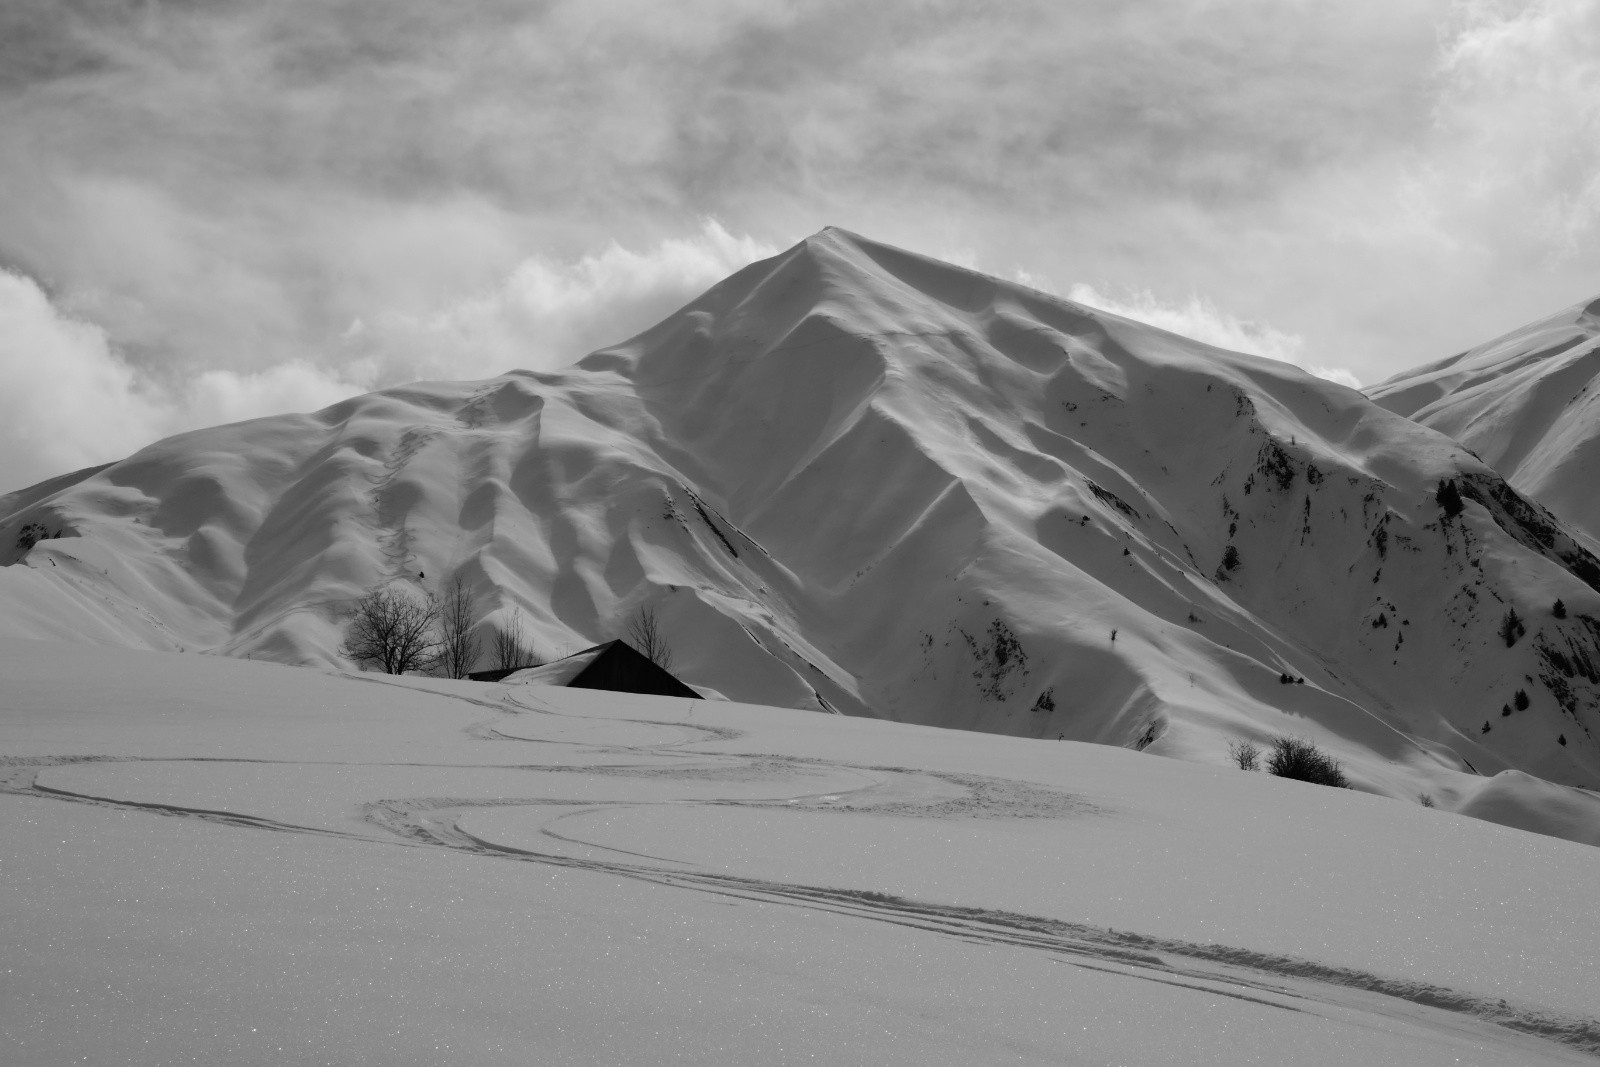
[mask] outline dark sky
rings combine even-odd
[[[1444,3],[1433,0],[1188,0],[845,3],[353,0],[6,0],[0,7],[0,405],[0,491],[127,451],[176,429],[324,403],[353,392],[419,377],[478,378],[517,366],[556,367],[639,330],[737,267],[833,224],[1187,332],[1368,384],[1600,293],[1600,10],[1594,0]]]

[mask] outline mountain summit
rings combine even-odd
[[[0,498],[0,626],[124,643],[339,666],[340,608],[385,581],[434,586],[457,575],[478,591],[486,630],[520,610],[546,656],[616,637],[642,605],[657,611],[685,681],[729,698],[1043,738],[1088,740],[1222,763],[1229,739],[1291,733],[1313,738],[1346,759],[1357,786],[1412,798],[1420,786],[1459,806],[1504,785],[1477,778],[1513,768],[1565,784],[1600,785],[1595,709],[1600,689],[1600,564],[1578,537],[1450,438],[1287,364],[1229,352],[832,228],[728,278],[661,323],[562,372],[387,389],[310,414],[264,419],[172,437],[119,462]],[[13,550],[26,526],[65,535]]]

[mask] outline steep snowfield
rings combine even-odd
[[[0,974],[0,1047],[13,1063],[586,1063],[1561,1064],[1600,1057],[1600,922],[1592,903],[1600,850],[1396,801],[1091,745],[1037,741],[745,705],[541,687],[384,678],[200,656],[0,639],[0,881],[7,946]]]
[[[1502,474],[1517,491],[1536,500],[1592,538],[1600,537],[1600,384],[1600,300],[1576,306],[1453,357],[1406,371],[1368,391],[1378,404],[1456,438]]]
[[[0,499],[1,625],[12,631],[326,665],[338,664],[339,609],[377,582],[465,579],[482,595],[486,631],[520,608],[546,656],[614,638],[642,604],[658,611],[685,681],[731,699],[1040,738],[1096,741],[1221,765],[1229,739],[1289,732],[1313,737],[1345,759],[1359,788],[1520,819],[1517,806],[1481,794],[1506,769],[1554,782],[1562,810],[1595,811],[1600,769],[1595,730],[1600,680],[1600,564],[1577,538],[1449,439],[1291,366],[1223,351],[832,229],[731,277],[653,329],[556,375],[514,372],[486,382],[421,384],[355,398],[314,414],[266,419],[172,437],[119,462]],[[22,554],[11,547],[26,523],[63,533]]]

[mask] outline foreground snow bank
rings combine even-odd
[[[1600,851],[1409,804],[1095,746],[1023,740],[751,706],[546,688],[355,676],[210,658],[18,642],[0,644],[0,881],[9,950],[0,982],[0,1040],[22,1062],[709,1062],[1568,1063],[1600,1053],[1593,1001],[1600,926],[1589,900],[1600,873]]]

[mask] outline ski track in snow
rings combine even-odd
[[[926,901],[858,888],[809,885],[706,870],[689,860],[631,851],[554,830],[555,823],[599,810],[661,806],[724,806],[934,818],[1061,818],[1106,814],[1084,798],[1006,779],[775,755],[718,754],[685,750],[685,746],[740,737],[743,732],[722,727],[636,718],[591,719],[516,700],[513,691],[497,702],[452,694],[437,694],[493,711],[495,716],[466,727],[467,736],[501,743],[577,745],[597,755],[629,754],[634,762],[586,764],[362,763],[210,757],[74,756],[0,757],[0,792],[281,833],[304,834],[359,843],[436,848],[472,856],[582,870],[676,889],[802,908],[856,920],[879,922],[986,945],[1047,953],[1072,966],[1297,1012],[1352,1011],[1456,1033],[1489,1027],[1555,1043],[1569,1050],[1600,1059],[1600,1020],[1548,1012],[1422,982],[1397,979],[1305,959],[1105,928],[1043,916]],[[692,800],[580,799],[571,796],[417,797],[373,800],[362,806],[361,819],[378,834],[302,825],[234,811],[123,799],[39,784],[36,778],[46,768],[99,763],[227,763],[298,766],[333,766],[533,771],[599,778],[676,779],[710,786],[825,774],[860,784],[765,799],[718,797]],[[460,825],[467,815],[492,808],[554,809],[536,825],[541,838],[585,854],[519,848],[470,833]],[[678,739],[617,744],[532,736],[539,723],[563,720],[635,730],[673,728]],[[508,719],[519,721],[520,735],[495,728]]]

